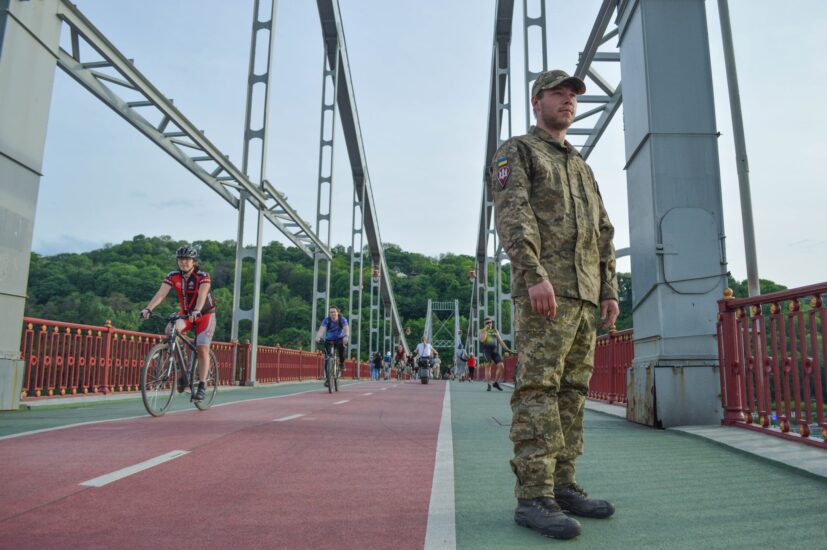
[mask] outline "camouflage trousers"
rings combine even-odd
[[[510,398],[513,415],[510,436],[514,446],[514,457],[510,462],[517,479],[515,493],[520,500],[553,495],[554,487],[575,483],[575,463],[583,448],[583,418],[585,397],[593,368],[596,333],[594,305],[581,300],[559,297],[556,317],[552,319],[533,312],[528,296],[514,297],[515,313],[515,342],[525,374]]]

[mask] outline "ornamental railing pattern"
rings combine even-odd
[[[721,394],[724,413],[723,424],[747,428],[827,449],[827,429],[824,406],[827,390],[825,383],[825,358],[827,354],[827,314],[823,298],[827,290],[827,282],[756,297],[735,299],[729,289],[719,303],[717,330],[721,378]]]
[[[633,330],[628,329],[621,331],[611,331],[598,337],[596,342],[593,374],[589,384],[588,397],[610,403],[627,404],[627,386],[626,377],[627,371],[631,366],[634,355]]]
[[[21,398],[25,399],[69,395],[137,391],[144,359],[150,348],[163,339],[162,335],[125,330],[114,327],[108,322],[103,326],[85,325],[25,317],[21,342],[21,357],[26,364]],[[258,382],[276,382],[321,379],[323,357],[320,353],[277,347],[259,346],[256,377]],[[211,347],[218,361],[220,385],[242,384],[249,381],[249,363],[251,344],[213,342]],[[347,361],[345,378],[356,378],[356,361]],[[362,363],[361,374],[367,373],[366,364]]]

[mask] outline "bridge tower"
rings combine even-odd
[[[17,410],[23,383],[24,363],[20,356],[21,328],[26,297],[35,213],[42,170],[48,118],[54,81],[55,59],[58,54],[61,21],[53,15],[57,12],[57,0],[47,0],[40,2],[22,2],[11,0],[0,0],[0,122],[0,233],[0,410]]]
[[[628,419],[645,424],[664,426],[717,423],[721,418],[716,326],[716,302],[722,295],[727,282],[720,176],[705,0],[641,0],[619,3],[618,16],[620,57],[625,107],[624,118],[634,313],[635,360],[628,374]]]
[[[451,358],[462,340],[460,332],[459,301],[455,300],[451,302],[436,302],[429,298],[424,331],[424,335],[435,349],[451,350]]]
[[[254,5],[246,100],[242,169],[245,175],[263,191],[266,172],[270,87],[270,78],[273,57],[272,52],[275,39],[275,21],[277,0],[269,0],[270,10],[261,10],[262,1],[266,7],[268,0],[255,0]],[[249,194],[242,191],[238,207],[238,226],[236,246],[236,258],[233,289],[233,306],[231,330],[231,341],[238,341],[240,321],[246,320],[251,322],[251,338],[250,361],[246,383],[250,385],[255,384],[257,359],[260,303],[264,220],[266,208],[261,204],[256,205],[256,243],[254,247],[244,246],[246,211]],[[241,309],[242,275],[242,264],[245,259],[251,259],[254,263],[252,307],[248,309]],[[264,73],[256,74],[255,69],[259,59],[263,59]],[[261,33],[265,39],[260,42],[267,47],[261,52],[258,38]],[[253,111],[260,113],[260,120],[253,120]],[[256,94],[257,87],[263,87],[263,93]],[[258,110],[253,104],[258,101]],[[324,243],[329,246],[329,239]]]
[[[323,74],[318,177],[317,194],[316,233],[325,239],[325,245],[330,246],[332,227],[332,198],[334,147],[339,63],[339,44],[336,36],[324,36],[324,45]],[[314,265],[311,326],[311,335],[314,335],[321,321],[327,315],[330,305],[330,292],[332,261],[317,251],[314,255]],[[311,350],[316,351],[316,340],[315,335],[311,339]]]

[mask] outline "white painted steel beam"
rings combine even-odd
[[[338,0],[317,0],[324,41],[338,43],[338,49],[326,48],[328,55],[338,55],[338,59],[329,57],[329,66],[338,66],[337,83],[337,103],[348,155],[353,175],[356,195],[362,197],[362,207],[364,222],[363,232],[366,237],[373,264],[380,266],[380,290],[385,306],[391,310],[393,329],[407,351],[408,347],[393,292],[392,283],[384,254],[377,215],[356,106],[353,86]]]
[[[216,147],[197,127],[175,108],[172,101],[166,97],[72,4],[66,0],[60,0],[57,16],[69,27],[73,52],[59,51],[58,66],[189,170],[234,207],[239,208],[240,190],[246,193],[251,203],[264,209],[264,217],[295,245],[311,256],[317,251],[330,258],[332,253],[318,238],[308,225],[289,205],[281,193],[268,183],[259,188]],[[81,42],[88,44],[102,59],[80,60]],[[113,84],[140,96],[127,100],[106,83]],[[210,172],[199,163],[214,162],[215,168]],[[162,121],[156,126],[149,121],[150,113]],[[109,68],[118,74],[105,73],[97,69]],[[285,220],[295,224],[291,227]]]

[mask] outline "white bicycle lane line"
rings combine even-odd
[[[323,390],[316,389],[290,394],[238,401],[230,404],[243,405],[252,401],[252,405],[225,408],[220,416],[209,412],[194,416],[164,417],[157,419],[146,416],[127,418],[122,426],[113,426],[112,421],[83,423],[74,430],[55,431],[44,436],[12,439],[0,445],[0,462],[16,465],[0,471],[0,484],[6,488],[0,496],[0,520],[5,519],[13,506],[12,497],[18,490],[25,491],[27,504],[21,510],[50,502],[60,494],[66,494],[76,491],[79,483],[89,486],[99,486],[92,481],[104,480],[108,483],[139,471],[159,465],[170,459],[227,436],[273,421],[272,409],[257,407],[263,401],[284,397],[295,397],[303,403],[286,400],[282,402],[284,414],[297,409],[310,414],[323,411],[332,405]],[[44,487],[62,487],[59,491],[31,491],[29,480],[35,477],[42,479]],[[48,449],[61,448],[60,457]],[[37,430],[38,434],[50,430]],[[319,398],[309,394],[318,393]]]
[[[455,498],[453,446],[450,388],[450,384],[446,383],[436,451],[436,455],[424,548],[428,550],[456,549]]]
[[[100,487],[121,479],[159,465],[189,453],[191,451],[185,450],[174,450],[169,452],[137,464],[125,467],[118,470],[80,483],[81,486]],[[274,422],[284,422],[306,416],[302,412],[290,415],[272,420]],[[334,403],[332,405],[344,404],[350,402],[350,400],[342,400]],[[369,392],[361,395],[369,396],[374,394]],[[319,411],[323,410],[324,408],[319,409]]]
[[[0,436],[0,441],[18,438],[33,435],[92,425],[139,419],[150,419],[148,413],[139,415],[90,421],[70,424]],[[211,409],[260,401],[292,397],[304,394],[319,392],[318,388],[279,395],[229,401],[213,405]],[[200,412],[194,407],[169,411],[165,416],[182,413],[189,413]],[[344,387],[360,384],[364,384],[366,382],[357,382]]]
[[[325,503],[322,526],[359,522],[362,510],[378,503],[382,508],[404,510],[404,517],[416,518],[400,526],[395,515],[351,535],[364,548],[385,547],[390,533],[414,544],[398,544],[400,549],[423,548],[431,486],[426,477],[433,472],[444,388],[433,387],[426,394],[416,391],[352,399],[347,405],[331,407],[334,397],[323,393],[301,401],[325,404],[312,414],[314,421],[304,418],[273,424],[276,413],[249,430],[233,431],[229,437],[215,438],[199,448],[169,445],[166,449],[191,449],[190,453],[97,488],[74,485],[74,492],[61,499],[50,499],[45,507],[15,507],[16,517],[0,521],[0,540],[12,540],[37,530],[39,541],[57,541],[76,534],[79,544],[101,544],[131,547],[138,541],[154,540],[162,546],[176,543],[176,531],[158,530],[168,509],[186,509],[195,500],[206,507],[200,520],[212,540],[244,548],[260,544],[262,532],[269,533],[284,547],[300,548],[317,539],[318,524],[306,519],[319,514],[319,505],[313,495]],[[355,479],[332,471],[327,477],[317,471],[318,456],[338,455],[347,463],[381,452],[393,453],[385,473],[367,472]],[[407,457],[415,462],[403,496],[394,491],[399,482],[395,464]],[[211,494],[192,493],[188,481],[195,472],[210,472],[206,480],[199,480],[193,489]],[[295,411],[308,412],[310,408],[295,408],[297,401],[281,400],[284,415]],[[118,520],[123,517],[139,517],[144,512],[143,525],[122,525]],[[242,510],[230,520],[231,529],[227,529],[226,509]],[[415,420],[406,412],[415,405],[424,409]],[[195,415],[204,418],[203,426],[222,424],[230,420],[206,421],[206,415]],[[175,424],[187,427],[195,425],[181,416]],[[78,480],[88,479],[117,467],[110,467]],[[335,547],[335,539],[315,547]],[[208,526],[222,524],[221,531]],[[278,518],[273,518],[273,510],[279,510]],[[355,397],[355,391],[341,397]],[[147,454],[140,459],[162,454]],[[108,530],[100,525],[118,527]],[[228,485],[236,488],[225,492]]]

